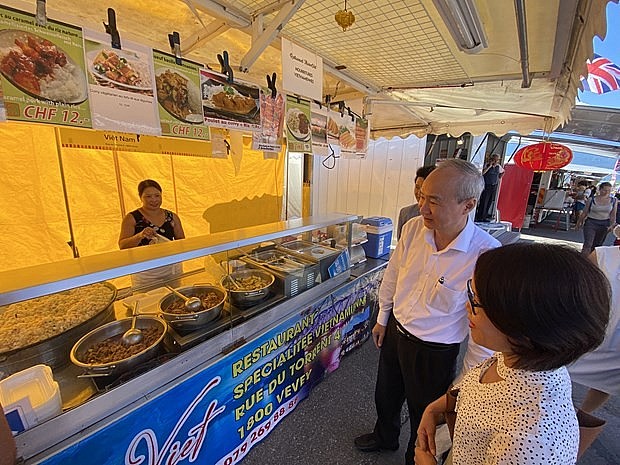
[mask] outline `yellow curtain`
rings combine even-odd
[[[159,182],[163,190],[163,207],[175,211],[180,217],[187,237],[234,229],[248,225],[273,222],[281,219],[284,170],[284,155],[280,154],[275,158],[265,157],[262,152],[251,151],[245,137],[243,146],[233,146],[233,153],[227,158],[170,155],[70,148],[63,148],[61,154],[71,221],[78,250],[81,256],[116,250],[122,216],[141,205],[137,190],[138,182],[149,177]],[[5,233],[0,237],[0,270],[18,268],[72,257],[71,249],[66,242],[70,240],[69,225],[63,194],[57,145],[53,127],[8,122],[0,124],[0,165],[3,176],[0,191],[4,206],[0,210],[0,226]],[[210,142],[205,144],[210,155]]]

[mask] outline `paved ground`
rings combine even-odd
[[[397,452],[361,453],[353,447],[353,438],[371,430],[374,424],[375,416],[373,397],[378,354],[372,342],[368,342],[343,359],[340,368],[328,376],[278,427],[273,433],[253,449],[243,461],[243,465],[294,465],[317,464],[350,465],[402,465],[404,461],[404,446]],[[578,463],[582,465],[620,465],[620,399],[613,398],[595,414],[606,420],[607,424],[603,432]],[[581,248],[582,232],[568,231],[553,231],[551,227],[544,222],[533,229],[522,231],[525,240],[536,240],[567,241],[570,245]],[[574,400],[578,405],[586,391],[582,386],[574,385]],[[405,443],[409,430],[405,412],[403,416],[404,425],[401,437],[401,445]]]

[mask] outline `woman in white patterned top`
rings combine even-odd
[[[608,283],[601,271],[591,262],[574,250],[555,245],[517,243],[483,253],[477,261],[473,280],[468,283],[470,330],[474,342],[496,351],[495,355],[470,370],[456,387],[460,389],[456,407],[456,422],[452,447],[454,465],[499,465],[520,464],[571,465],[576,462],[579,442],[579,433],[575,410],[571,398],[571,382],[565,366],[583,354],[596,348],[603,340],[609,316],[610,292]],[[419,445],[416,449],[415,461],[417,465],[435,464],[435,426],[442,421],[447,406],[444,396],[429,405],[424,413],[418,432]]]

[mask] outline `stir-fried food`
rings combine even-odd
[[[39,95],[41,92],[41,80],[52,77],[56,66],[63,67],[67,64],[67,56],[57,48],[55,44],[46,39],[40,38],[28,34],[25,41],[19,38],[15,38],[14,42],[17,48],[11,48],[9,52],[3,57],[0,63],[0,70],[9,78],[18,85],[30,92]]]
[[[0,308],[0,353],[24,347],[44,340],[62,333],[90,319],[107,307],[111,303],[114,296],[114,289],[102,283],[97,283],[91,285],[8,305]]]
[[[270,284],[270,280],[261,276],[257,275],[251,275],[251,276],[235,278],[235,282],[238,286],[238,287],[233,284],[228,278],[226,281],[226,287],[233,291],[249,291],[256,290],[264,288]]]
[[[80,361],[84,363],[95,364],[104,364],[123,360],[139,353],[145,350],[155,343],[162,333],[162,327],[159,326],[155,327],[150,327],[142,330],[143,338],[139,343],[133,344],[127,344],[122,341],[122,333],[109,338],[95,344],[86,350]]]
[[[201,308],[199,311],[210,309],[218,305],[224,301],[223,296],[213,291],[207,291],[209,292],[200,293],[196,296],[201,300]],[[170,304],[167,308],[163,309],[164,313],[179,314],[195,313],[193,311],[189,311],[185,306],[185,301],[179,298],[178,298]]]
[[[167,111],[176,116],[184,119],[193,112],[189,101],[188,80],[179,74],[166,69],[165,71],[156,77],[157,96],[160,103]]]
[[[145,83],[139,71],[132,66],[125,57],[120,56],[115,52],[111,50],[103,49],[99,53],[93,62],[93,67],[95,71],[113,81],[123,84],[139,87],[145,87],[149,83]]]

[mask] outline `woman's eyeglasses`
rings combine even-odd
[[[471,284],[473,279],[469,279],[467,282],[467,293],[472,312],[475,316],[476,314],[476,308],[482,308],[482,305],[476,302],[475,301],[475,294],[472,289]]]

